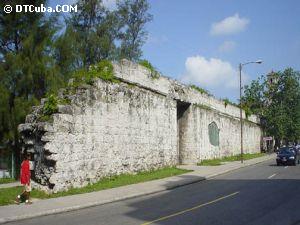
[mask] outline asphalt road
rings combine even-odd
[[[85,209],[61,214],[41,217],[10,223],[8,224],[37,225],[140,225],[152,224],[167,225],[218,225],[222,224],[235,225],[300,225],[300,165],[296,166],[280,167],[274,166],[274,160],[249,167],[244,168],[216,177],[211,180],[204,181],[161,193]]]

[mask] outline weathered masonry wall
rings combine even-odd
[[[195,105],[191,107],[190,106],[188,115],[185,120],[185,126],[182,139],[181,158],[182,163],[190,164],[196,163],[204,159],[208,159],[240,154],[240,123],[239,119],[222,114],[212,109]],[[244,148],[244,153],[254,153],[260,151],[260,144],[261,132],[260,127],[252,122],[246,121],[244,123],[244,136],[243,140]],[[215,146],[210,143],[209,136],[209,130],[208,128],[210,123],[215,123],[219,130],[219,145]]]
[[[97,181],[102,177],[153,169],[177,164],[177,144],[176,112],[176,101],[160,94],[124,83],[116,84],[108,83],[98,80],[94,86],[80,90],[75,96],[70,107],[62,108],[61,113],[55,114],[53,123],[50,127],[42,124],[46,127],[32,129],[40,130],[40,139],[44,142],[43,151],[49,154],[41,158],[40,146],[35,138],[26,142],[30,145],[32,142],[37,161],[37,165],[41,168],[36,168],[35,172],[39,179],[42,172],[45,176],[36,182],[46,185],[39,188],[46,188],[53,187],[53,191],[67,190],[71,187],[80,187]],[[41,165],[40,161],[55,162],[52,171],[45,174],[45,165]]]
[[[229,104],[226,108],[223,102],[196,91],[164,76],[157,79],[151,78],[151,72],[145,68],[127,61],[123,61],[114,65],[115,76],[120,79],[121,83],[113,83],[97,80],[94,84],[78,88],[74,94],[68,97],[72,102],[68,105],[59,105],[59,112],[53,115],[53,122],[37,122],[37,117],[41,112],[43,105],[35,107],[33,113],[26,117],[26,123],[19,126],[24,142],[24,148],[34,155],[35,167],[33,179],[35,186],[49,192],[66,190],[72,187],[80,187],[97,181],[103,177],[125,173],[134,173],[138,171],[154,169],[166,166],[171,166],[181,163],[196,163],[204,159],[236,154],[240,152],[240,136],[239,109]],[[260,128],[256,117],[252,115],[244,125],[244,142],[245,152],[256,152],[260,150]],[[213,131],[218,133],[218,145],[212,145],[211,138],[209,127],[212,123],[217,128]]]
[[[52,141],[45,145],[45,148],[54,153],[50,158],[56,161],[56,171],[50,178],[50,183],[62,183],[67,185],[58,187],[64,189],[72,186],[79,187],[89,182],[94,182],[98,180],[102,177],[124,173],[128,173],[168,166],[176,165],[177,161],[176,140],[176,124],[174,123],[176,116],[176,102],[161,95],[136,87],[130,87],[126,84],[119,84],[113,85],[98,81],[96,89],[92,89],[86,90],[80,97],[84,99],[75,99],[74,102],[78,102],[79,106],[74,106],[74,115],[59,114],[55,116],[53,127],[55,131],[52,138]]]
[[[203,94],[176,81],[163,76],[158,79],[149,79],[151,75],[148,70],[135,64],[126,61],[121,64],[115,65],[116,76],[128,82],[135,83],[149,89],[169,96],[179,102],[179,107],[183,105],[187,106],[177,122],[177,126],[178,140],[177,144],[178,152],[178,162],[183,164],[196,163],[204,159],[208,159],[232,155],[240,154],[240,145],[241,141],[240,130],[240,110],[239,108],[229,104],[225,106],[224,102],[206,94]],[[261,129],[259,125],[260,121],[255,115],[251,115],[244,123],[243,129],[244,133],[243,144],[245,153],[254,153],[260,151]],[[215,123],[219,130],[219,142],[218,146],[212,145],[209,140],[209,132],[208,127],[210,123]],[[245,112],[243,110],[243,118],[246,118]]]

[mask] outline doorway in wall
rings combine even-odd
[[[186,156],[186,152],[185,150],[186,148],[186,144],[187,130],[188,114],[188,110],[191,104],[186,102],[181,101],[177,101],[177,142],[178,162],[179,164],[183,164],[188,156]]]

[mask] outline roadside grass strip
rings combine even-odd
[[[232,197],[238,194],[239,194],[239,192],[235,192],[230,194],[216,199],[202,204],[198,205],[194,207],[190,208],[174,213],[167,216],[161,217],[157,219],[141,224],[142,225],[148,225],[161,221],[169,219],[173,217],[175,217],[183,214],[200,208],[214,203],[218,202],[227,198]]]
[[[37,190],[33,190],[30,196],[34,199],[43,199],[61,197],[66,196],[86,193],[108,189],[122,186],[144,182],[174,176],[186,173],[192,170],[179,169],[175,167],[168,167],[160,169],[146,172],[141,172],[134,175],[132,174],[125,174],[101,179],[99,182],[80,188],[73,188],[69,190],[64,192],[60,192],[52,194],[47,194],[44,192]],[[16,196],[22,192],[22,187],[12,187],[10,188],[6,188],[0,189],[0,206],[3,205],[13,204]]]
[[[239,161],[241,160],[241,156],[239,153],[238,155],[223,157],[224,158],[219,158],[203,160],[200,162],[196,164],[199,166],[218,166],[223,164],[221,163],[228,162]],[[265,153],[256,153],[252,154],[248,153],[247,154],[243,154],[243,159],[246,160],[252,159],[264,156],[267,154]]]
[[[0,184],[4,184],[9,183],[16,182],[16,180],[12,178],[0,178]]]

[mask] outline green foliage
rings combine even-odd
[[[49,123],[53,122],[53,117],[50,115],[41,115],[38,119],[39,122],[51,122]]]
[[[47,98],[43,107],[43,114],[46,115],[51,115],[57,112],[58,112],[58,103],[59,101],[57,96],[53,94],[50,94]]]
[[[142,56],[142,52],[141,48],[144,43],[146,39],[147,33],[145,29],[146,23],[152,21],[152,15],[149,14],[148,11],[150,7],[147,0],[126,0],[122,1],[117,1],[117,16],[119,21],[121,25],[120,34],[121,40],[120,53],[120,58],[126,58],[130,60],[136,61]]]
[[[56,55],[58,60],[63,61],[58,63],[69,71],[73,68],[87,68],[91,65],[103,60],[113,60],[125,58],[132,60],[138,60],[142,54],[142,46],[145,41],[147,33],[145,30],[145,24],[151,20],[152,16],[148,13],[149,7],[147,0],[131,0],[117,1],[117,6],[116,10],[112,11],[105,8],[101,0],[86,1],[82,0],[77,0],[78,11],[71,13],[66,22],[66,31],[59,39],[57,43],[57,48]]]
[[[0,184],[4,184],[9,183],[16,182],[16,180],[12,178],[0,178]]]
[[[234,106],[239,107],[239,105],[231,101],[227,98],[225,98],[221,100],[225,101],[224,102],[225,109],[229,104]]]
[[[242,108],[254,114],[258,114],[263,115],[265,107],[264,108],[265,102],[265,91],[266,87],[265,86],[265,82],[263,81],[263,77],[261,77],[256,80],[252,81],[250,85],[246,85],[244,88],[244,94],[242,98]]]
[[[23,187],[13,187],[9,188],[1,188],[0,191],[0,206],[11,204],[13,204],[16,197],[18,195],[23,192]]]
[[[196,107],[207,110],[212,110],[212,108],[206,105],[202,104],[194,104]]]
[[[190,85],[191,88],[201,93],[202,94],[210,95],[210,93],[206,90],[203,88],[199,87],[195,85]]]
[[[239,154],[237,155],[232,156],[228,156],[221,158],[217,158],[213,159],[203,160],[199,163],[196,165],[201,166],[218,166],[223,164],[223,162],[227,162],[240,161],[241,159],[241,155]],[[244,160],[248,160],[264,156],[267,155],[264,153],[247,153],[242,155]]]
[[[111,73],[111,66],[103,62],[88,69],[90,65],[94,65],[101,60],[115,60],[123,57],[136,60],[140,57],[142,45],[146,36],[145,25],[150,19],[148,12],[149,6],[146,0],[125,1],[124,5],[120,3],[115,11],[111,11],[105,8],[101,0],[86,1],[77,0],[78,11],[70,14],[65,21],[61,21],[58,14],[18,12],[6,13],[0,10],[0,102],[0,145],[8,148],[16,153],[16,164],[19,165],[18,157],[21,148],[17,126],[25,121],[25,117],[30,111],[32,106],[37,104],[47,93],[55,93],[68,82],[74,71],[79,70],[75,75],[75,86],[82,84],[92,84],[94,77],[116,82]],[[55,100],[50,98],[45,107],[45,115],[41,115],[41,120],[51,119],[50,114],[56,111]],[[42,4],[47,5],[47,0],[32,1],[32,5],[38,6]],[[21,4],[19,0],[10,0],[9,3],[14,9],[17,4]],[[7,2],[0,0],[0,8],[3,9]],[[75,88],[68,88],[69,93],[73,92]]]
[[[225,109],[229,103],[229,99],[227,98],[222,101],[224,101]]]
[[[245,107],[244,105],[242,109],[246,112],[245,113],[246,119],[248,119],[253,113],[249,107],[245,105]]]
[[[262,77],[257,80],[252,82],[249,86],[245,86],[244,91],[244,96],[242,99],[242,105],[247,114],[260,114],[264,120],[263,126],[267,135],[275,137],[277,145],[281,139],[286,142],[291,141],[295,141],[300,139],[300,115],[299,111],[300,107],[300,73],[289,68],[281,72],[281,71],[268,74],[267,78]],[[271,77],[273,82],[269,82]]]
[[[144,59],[145,60],[141,60],[137,63],[139,63],[139,65],[143,66],[151,71],[151,75],[152,79],[158,79],[160,76],[159,72],[156,69],[149,61]]]
[[[265,114],[265,117],[267,121],[266,131],[271,135],[275,136],[278,140],[279,139],[286,141],[286,142],[299,140],[300,136],[300,117],[299,113],[300,103],[300,73],[293,70],[289,68],[283,71],[277,73],[277,82],[271,85],[268,92],[266,92],[266,95],[269,100],[268,103],[268,109]]]
[[[72,76],[73,82],[72,80],[71,87],[75,88],[80,86],[81,85],[87,84],[92,85],[94,81],[94,79],[99,78],[106,81],[114,82],[118,82],[113,73],[113,67],[110,61],[106,60],[102,60],[102,61],[94,65],[91,65],[88,70],[84,69],[81,69],[74,72]]]
[[[51,16],[40,13],[13,12],[9,14],[4,13],[4,11],[0,9],[0,28],[1,32],[0,39],[0,129],[0,145],[4,146],[16,156],[16,165],[20,165],[19,158],[21,149],[17,127],[20,123],[24,123],[25,117],[30,111],[32,106],[36,104],[43,95],[49,91],[56,90],[61,84],[61,78],[55,76],[56,70],[55,62],[52,57],[53,49],[53,39],[54,35],[57,30],[56,26],[57,22],[55,16]],[[46,5],[46,1],[42,0],[33,1],[31,5],[39,6],[42,4]],[[13,7],[21,2],[16,0],[12,0],[8,3]],[[7,2],[1,0],[0,5],[2,9]]]
[[[58,95],[52,94],[48,94],[43,107],[43,113],[40,117],[39,120],[40,122],[51,121],[52,119],[51,115],[58,112],[58,104],[65,105],[70,104],[70,100],[68,99],[62,99],[57,96]]]
[[[88,72],[89,75],[88,76],[92,78],[100,78],[106,81],[110,81],[112,82],[116,81],[116,79],[113,74],[113,67],[110,61],[106,60],[103,60],[98,63],[99,64],[93,65],[91,66]]]
[[[108,19],[109,11],[107,11],[100,0],[86,1],[82,0],[78,0],[76,3],[78,8],[78,12],[72,12],[66,21],[67,27],[64,39],[71,41],[67,44],[75,48],[72,52],[76,54],[72,55],[75,57],[77,66],[87,68],[91,65],[96,63],[103,59],[106,59],[111,53],[112,48],[114,48],[114,42],[115,36],[110,36],[114,34],[114,29],[116,29],[113,25],[105,27],[106,20]],[[70,65],[74,62],[70,62],[68,64]],[[65,50],[62,47],[61,50]],[[109,43],[105,42],[109,41]],[[69,50],[65,49],[67,51]]]

